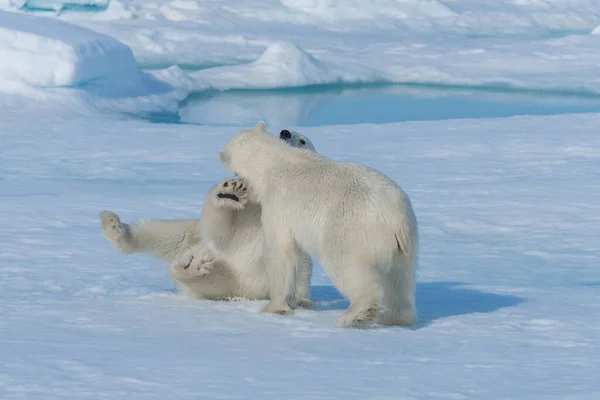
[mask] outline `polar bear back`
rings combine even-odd
[[[384,175],[366,166],[348,163],[302,160],[304,161],[289,164],[282,168],[279,173],[268,174],[271,180],[268,185],[271,189],[264,194],[267,204],[280,209],[282,205],[290,205],[283,211],[278,211],[295,231],[302,243],[319,243],[325,245],[308,249],[312,254],[320,255],[343,235],[349,245],[360,243],[371,243],[382,248],[381,253],[396,246],[395,237],[398,232],[412,232],[417,224],[409,198],[400,187]],[[411,241],[404,250],[411,254],[416,254],[416,239]],[[312,240],[313,235],[319,235],[318,241]],[[294,185],[285,184],[292,180]]]
[[[406,205],[410,200],[403,190],[394,182],[383,174],[366,166],[356,164],[314,159],[302,159],[282,167],[278,173],[268,174],[269,185],[273,188],[273,192],[266,197],[280,196],[281,200],[290,204],[297,203],[291,199],[302,199],[301,204],[317,204],[343,212],[347,207],[350,211],[358,209],[375,216],[389,212],[377,208],[377,204],[385,203],[391,206],[391,212],[398,212],[403,213]],[[293,185],[286,184],[291,178]]]
[[[283,230],[294,230],[297,237],[303,242],[322,247],[306,250],[315,255],[325,251],[324,243],[345,239],[348,244],[358,243],[363,240],[388,249],[392,248],[399,236],[403,236],[407,254],[417,253],[416,220],[409,198],[402,189],[384,174],[369,167],[353,163],[337,162],[308,150],[293,148],[267,134],[263,125],[259,123],[255,128],[240,132],[229,140],[219,158],[233,172],[249,180],[263,206],[263,214],[276,219]]]

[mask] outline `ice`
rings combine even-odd
[[[182,70],[177,66],[154,72],[155,77],[188,92],[199,92],[212,89],[222,90],[237,89],[271,89],[333,84],[350,86],[359,83],[395,83],[470,88],[528,90],[551,94],[574,94],[581,95],[600,94],[600,81],[596,77],[597,66],[600,62],[600,43],[595,35],[572,35],[553,39],[520,41],[509,45],[497,43],[478,46],[463,42],[449,46],[435,42],[424,43],[420,40],[409,46],[404,43],[372,43],[369,47],[359,49],[339,47],[330,51],[317,50],[312,53],[292,43],[278,41],[268,44],[263,52],[255,61],[229,66],[217,66],[196,71]]]
[[[203,2],[192,0],[164,2],[134,0],[121,3],[115,0],[110,3],[106,11],[94,13],[71,11],[48,16],[83,26],[115,38],[131,48],[140,67],[154,69],[157,79],[163,79],[181,92],[195,92],[211,89],[251,89],[301,86],[328,83],[382,82],[555,91],[578,93],[600,93],[600,83],[596,78],[600,42],[591,33],[600,23],[600,5],[595,0],[497,1],[433,1],[401,0],[339,2],[335,0],[242,1],[233,7],[224,1]]]
[[[81,12],[45,13],[47,17],[83,26],[116,39],[130,48],[139,67],[153,69],[152,79],[163,80],[178,91],[177,99],[189,93],[209,90],[278,88],[335,83],[378,82],[446,85],[490,88],[495,87],[580,93],[600,93],[600,83],[596,78],[600,44],[593,32],[600,23],[600,6],[595,0],[499,1],[444,1],[390,0],[378,1],[296,0],[255,2],[250,0],[238,2],[234,8],[224,1],[201,2],[193,0],[163,2],[134,0],[125,2],[113,0],[103,12]],[[23,11],[15,10],[15,17]]]
[[[269,45],[261,56],[254,62],[244,65],[228,67],[221,67],[210,69],[197,73],[200,78],[210,82],[212,87],[221,90],[225,90],[233,88],[244,89],[261,89],[291,87],[299,87],[312,85],[333,83],[342,81],[349,82],[358,81],[363,74],[353,75],[343,68],[320,61],[296,45],[284,42],[274,42]]]
[[[324,24],[341,29],[342,24],[353,24],[347,30],[402,27],[402,30],[426,34],[432,31],[476,35],[486,35],[540,32],[577,31],[589,29],[599,18],[598,4],[592,0],[576,0],[572,1],[554,0],[529,0],[525,1],[505,0],[433,0],[429,1],[415,0],[280,0],[289,13],[299,19],[304,15],[310,15],[313,24],[318,25]]]
[[[595,399],[600,393],[597,375],[600,352],[598,245],[600,237],[600,191],[597,184],[600,143],[597,133],[600,114],[302,128],[321,152],[335,159],[364,163],[380,169],[402,185],[413,201],[421,225],[422,247],[417,294],[420,323],[417,330],[381,327],[365,330],[345,330],[335,327],[335,319],[348,303],[335,292],[318,264],[313,279],[313,296],[319,304],[319,311],[300,310],[291,318],[258,314],[261,302],[205,302],[179,299],[164,265],[148,257],[119,255],[100,235],[97,214],[103,208],[115,209],[127,221],[145,217],[184,218],[198,216],[206,189],[227,174],[215,154],[238,128],[158,124],[101,116],[78,118],[64,110],[19,104],[0,109],[0,140],[2,144],[2,179],[0,183],[0,322],[0,397],[4,399],[122,398],[316,398],[378,398]],[[284,127],[270,125],[271,133]]]
[[[360,67],[354,69],[349,65],[339,66],[335,64],[321,61],[297,46],[286,42],[275,42],[268,45],[263,54],[255,61],[242,65],[214,67],[191,73],[183,72],[176,68],[156,73],[155,76],[169,82],[173,86],[185,88],[188,92],[196,92],[209,89],[216,89],[222,91],[233,89],[271,89],[291,87],[299,87],[339,83],[375,82],[378,78],[371,69]]]
[[[600,23],[600,13],[596,0],[530,0],[526,1],[506,0],[334,0],[267,0],[259,2],[250,0],[239,1],[234,8],[225,0],[202,1],[196,0],[131,0],[124,2],[132,12],[131,19],[154,20],[164,18],[175,24],[183,21],[205,27],[210,20],[237,21],[245,25],[253,21],[258,21],[268,29],[280,21],[288,25],[308,25],[313,29],[350,32],[355,31],[368,32],[391,29],[404,34],[422,34],[439,33],[469,35],[528,34],[589,31]],[[83,19],[96,19],[89,13],[76,17],[71,13],[66,13],[60,17]],[[33,0],[40,2],[61,4],[60,0]],[[104,0],[81,0],[81,2],[96,3]],[[77,0],[65,0],[61,3],[81,3]],[[224,23],[220,28],[226,30],[231,27]],[[253,32],[261,28],[254,27]],[[19,0],[17,4],[27,0]]]
[[[11,62],[0,62],[0,91],[63,104],[76,110],[97,109],[127,112],[176,112],[178,101],[185,97],[186,93],[177,90],[165,82],[158,80],[139,69],[131,49],[114,38],[57,19],[0,11],[0,58]]]
[[[75,86],[99,79],[116,79],[121,84],[133,85],[140,84],[141,78],[133,53],[127,46],[112,38],[75,25],[53,19],[4,12],[0,12],[0,58],[11,61],[0,63],[0,78],[4,81],[20,81],[33,86]]]
[[[201,94],[192,96],[182,103],[179,109],[179,115],[182,121],[220,125],[252,126],[258,118],[272,123],[281,125],[290,124],[297,125],[301,120],[336,94],[310,93],[304,94],[294,92],[278,96],[258,91],[249,96],[247,92],[235,91]]]
[[[350,0],[346,1],[332,0],[281,0],[282,4],[289,9],[309,14],[315,17],[335,21],[349,20],[353,21],[360,20],[388,19],[405,20],[412,18],[416,19],[427,17],[437,19],[456,17],[457,14],[448,6],[438,1],[432,1],[426,2],[415,0]]]

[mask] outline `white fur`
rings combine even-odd
[[[415,296],[415,276],[418,248],[418,233],[417,220],[408,197],[397,184],[376,170],[357,164],[336,162],[311,151],[289,147],[266,133],[262,121],[255,128],[238,133],[229,140],[219,158],[230,170],[248,181],[262,206],[262,218],[268,264],[270,300],[261,311],[282,314],[289,313],[297,295],[298,269],[299,260],[309,255],[319,260],[335,285],[350,301],[350,307],[338,318],[338,324],[343,327],[354,326],[378,321],[385,324],[412,326],[416,321]],[[383,297],[383,317],[379,318],[381,294]]]
[[[128,254],[142,252],[149,253],[168,263],[171,275],[175,280],[182,295],[195,298],[219,299],[241,297],[252,299],[269,299],[269,289],[263,254],[264,246],[264,235],[261,223],[261,206],[252,195],[250,189],[243,179],[225,179],[210,189],[206,195],[200,220],[152,220],[128,224],[121,222],[117,214],[104,210],[100,216],[102,233],[121,253]],[[294,306],[313,307],[312,303],[308,300],[310,280],[312,272],[312,260],[308,257],[299,260],[300,279],[298,301]],[[302,146],[295,132],[290,145]],[[234,194],[239,198],[235,200],[223,196]]]

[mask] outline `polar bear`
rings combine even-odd
[[[242,178],[223,180],[207,192],[200,219],[178,220],[164,220],[156,219],[127,224],[122,222],[117,214],[104,210],[100,215],[101,230],[104,236],[120,253],[129,254],[142,252],[151,254],[169,264],[170,275],[175,281],[180,292],[184,297],[204,299],[224,299],[229,298],[268,299],[268,283],[263,256],[264,236],[261,224],[261,206],[252,195],[252,191]],[[310,280],[312,272],[312,260],[308,257],[299,260],[300,277],[298,306],[310,308],[314,305],[308,300]],[[279,135],[281,143],[316,151],[309,138],[296,132],[283,129]]]
[[[317,153],[288,146],[265,133],[264,122],[260,122],[252,129],[244,130],[232,137],[218,155],[222,163],[236,175],[246,179],[262,206],[262,223],[265,237],[268,279],[270,287],[270,300],[260,311],[285,315],[290,313],[296,296],[301,296],[302,276],[296,265],[308,255],[319,260],[334,284],[350,301],[350,306],[338,319],[338,326],[347,327],[377,322],[389,325],[412,326],[416,321],[415,294],[415,278],[419,238],[417,221],[410,199],[398,185],[381,173],[371,168],[357,164],[332,161]],[[381,294],[383,298],[383,316],[379,316]]]

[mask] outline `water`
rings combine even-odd
[[[343,124],[376,123],[464,118],[492,118],[522,115],[548,115],[570,113],[600,112],[600,96],[581,93],[550,93],[508,90],[444,88],[430,86],[380,85],[348,88],[331,86],[280,90],[236,90],[224,92],[205,92],[191,96],[182,103],[179,112],[179,123],[250,126],[262,119],[275,125],[302,126],[317,126]]]
[[[94,4],[83,4],[46,0],[26,0],[18,2],[20,5],[20,10],[34,14],[39,14],[41,15],[49,13],[54,14],[62,14],[65,12],[82,12],[99,13],[107,10],[108,8],[109,2]]]

